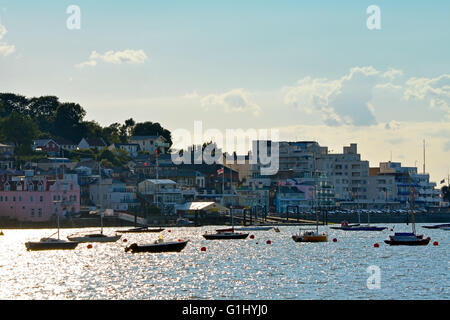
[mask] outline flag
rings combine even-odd
[[[222,168],[218,170],[217,171],[218,176],[219,175],[224,173],[224,169]]]
[[[445,179],[444,179],[440,181],[440,185],[441,184],[445,183]]]

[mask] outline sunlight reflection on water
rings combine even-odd
[[[156,239],[159,234],[123,234],[122,239],[115,243],[92,243],[93,249],[87,249],[87,243],[82,243],[74,250],[27,252],[24,242],[31,240],[35,241],[54,232],[48,229],[32,230],[4,230],[5,235],[0,237],[0,299],[216,299],[449,299],[449,258],[448,249],[450,233],[442,230],[428,230],[418,227],[419,231],[439,242],[439,246],[409,247],[388,247],[383,241],[393,232],[349,232],[320,227],[321,230],[328,230],[330,243],[295,243],[290,236],[297,231],[297,227],[279,227],[280,233],[269,231],[251,231],[255,239],[219,241],[209,241],[202,238],[203,231],[219,228],[211,226],[199,228],[172,228],[161,233],[165,239],[190,239],[187,246],[181,253],[165,253],[157,254],[145,253],[133,254],[124,252],[124,248],[131,243],[145,244]],[[381,268],[381,288],[377,290],[368,290],[366,283],[369,274],[366,270],[371,264]],[[75,232],[86,232],[92,229],[61,229],[61,239]],[[409,226],[395,225],[395,231],[409,231]],[[104,228],[105,234],[113,234],[117,228]],[[374,248],[373,243],[380,243],[380,248]],[[203,245],[208,250],[201,252]],[[270,239],[273,243],[265,244]]]

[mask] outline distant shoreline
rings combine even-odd
[[[57,224],[53,221],[37,222],[21,222],[16,220],[0,219],[0,230],[13,229],[55,229]],[[368,222],[367,218],[367,214],[361,213],[359,218],[357,213],[345,214],[328,214],[328,216],[319,215],[320,225],[325,221],[331,224],[340,223],[344,221],[351,223],[358,223],[359,221],[364,224]],[[73,228],[100,228],[99,218],[80,218],[64,219],[60,221],[60,229]],[[412,223],[411,216],[406,214],[370,214],[370,224],[393,223]],[[450,212],[436,212],[432,213],[419,213],[414,215],[416,223],[450,223]],[[286,216],[277,218],[280,223],[272,223],[268,221],[266,225],[294,226],[300,224],[296,219],[315,221],[316,219],[315,215],[309,214],[302,214],[298,216],[291,214],[289,224],[285,220]],[[103,227],[134,227],[134,223],[125,221],[116,217],[105,217],[103,221]],[[170,221],[166,221],[159,224],[149,224],[149,226],[156,227],[177,227],[175,222]],[[202,226],[215,225],[222,225],[229,224],[229,221],[221,221],[214,222],[209,221]],[[241,225],[237,220],[236,226]]]

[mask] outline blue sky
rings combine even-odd
[[[444,160],[450,157],[449,79],[450,69],[450,1],[250,1],[40,1],[0,0],[0,23],[8,32],[0,37],[0,45],[14,46],[14,52],[0,57],[0,87],[2,92],[9,91],[31,96],[50,94],[59,96],[62,101],[79,101],[87,111],[87,117],[105,125],[132,117],[140,121],[157,121],[172,130],[181,127],[191,129],[195,120],[204,120],[205,126],[222,130],[229,128],[279,128],[284,139],[315,139],[337,151],[342,151],[342,145],[357,142],[363,155],[373,166],[388,159],[391,149],[395,150],[394,159],[411,165],[420,160],[422,140],[426,138],[430,156],[430,174],[439,182],[450,170]],[[68,30],[66,7],[77,4],[81,10],[81,30]],[[381,9],[381,30],[368,30],[366,8],[375,4]],[[126,51],[137,59],[130,63],[112,63],[105,53],[122,53]],[[76,66],[95,59],[97,64],[83,67]],[[146,59],[136,58],[136,52],[144,52]],[[92,52],[97,52],[97,58],[90,59]]]

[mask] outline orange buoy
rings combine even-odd
[[[250,235],[250,239],[254,239],[256,237],[254,235]]]
[[[201,250],[202,251],[206,251],[206,247],[202,247]]]
[[[89,249],[91,249],[93,247],[92,244],[88,244],[87,247]]]
[[[123,239],[123,242],[127,242],[127,239]]]
[[[332,241],[334,242],[337,242],[337,239],[335,238],[334,237]]]
[[[182,242],[183,240],[182,239],[178,239],[178,242]]]
[[[375,248],[378,248],[379,246],[378,242],[377,244],[376,242],[374,245]]]
[[[168,232],[171,232],[171,230],[168,230]]]
[[[434,241],[433,244],[435,246],[439,245],[438,244],[438,241]]]
[[[258,242],[255,243],[258,244]]]
[[[271,241],[269,240],[268,239],[266,243],[268,244],[271,244]]]

